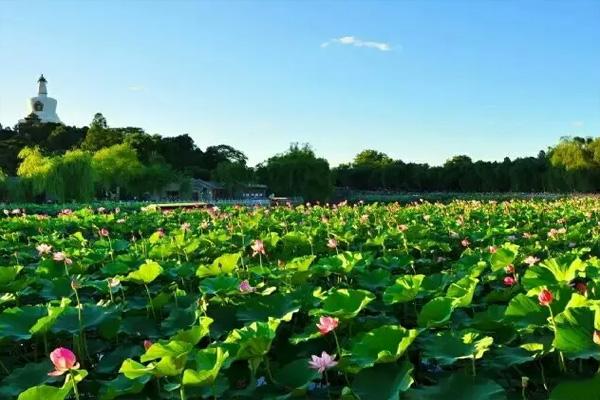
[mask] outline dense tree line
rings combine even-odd
[[[31,201],[49,197],[59,201],[74,200],[84,201],[94,198],[133,198],[156,192],[170,182],[182,183],[190,178],[220,181],[231,196],[238,194],[246,184],[255,182],[266,183],[271,193],[283,196],[300,196],[307,200],[328,200],[336,187],[351,191],[423,192],[434,191],[463,192],[587,192],[600,190],[600,138],[564,138],[555,146],[532,157],[505,159],[501,162],[475,161],[464,155],[455,156],[439,166],[417,163],[406,163],[374,150],[365,150],[356,155],[353,161],[331,169],[327,160],[318,157],[308,145],[292,144],[287,151],[273,156],[254,168],[248,167],[245,153],[227,145],[210,146],[201,150],[187,134],[172,137],[150,134],[137,127],[114,128],[109,126],[103,115],[97,113],[88,127],[76,127],[57,124],[43,124],[33,115],[13,128],[0,128],[0,185],[5,199]],[[12,180],[10,176],[19,176],[20,180]]]
[[[600,139],[577,138],[563,138],[558,144],[547,151],[540,151],[536,157],[517,158],[513,160],[506,158],[502,162],[477,161],[473,162],[468,156],[460,155],[447,160],[442,166],[431,166],[427,164],[409,163],[392,159],[385,154],[372,150],[366,150],[358,154],[352,163],[340,165],[333,170],[333,180],[336,186],[357,190],[380,191],[412,191],[416,192],[439,191],[466,192],[587,192],[600,190]]]

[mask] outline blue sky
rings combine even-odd
[[[566,135],[600,135],[600,1],[343,1],[321,2],[299,1],[214,2],[172,1],[82,1],[0,1],[0,123],[10,126],[26,114],[26,98],[35,94],[37,78],[42,71],[48,79],[49,94],[59,100],[58,115],[69,125],[87,125],[95,112],[103,112],[110,126],[139,126],[150,132],[169,136],[188,132],[201,148],[223,142],[245,151],[252,165],[286,149],[291,142],[308,142],[333,165],[350,160],[362,149],[372,148],[404,160],[440,164],[453,155],[466,154],[475,159],[493,160],[535,154]]]

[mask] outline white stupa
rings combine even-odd
[[[57,100],[47,96],[47,89],[46,85],[47,81],[42,74],[38,80],[39,87],[38,88],[38,95],[29,99],[29,115],[34,114],[39,118],[41,123],[61,123],[61,122],[56,112],[57,104]],[[21,120],[20,122],[25,122],[25,120]]]

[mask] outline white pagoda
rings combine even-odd
[[[42,123],[61,123],[61,122],[56,112],[57,104],[57,100],[47,96],[47,87],[46,85],[47,81],[42,74],[38,80],[38,95],[29,99],[28,105],[29,107],[29,112],[28,116],[35,114]],[[25,123],[26,119],[19,121]]]

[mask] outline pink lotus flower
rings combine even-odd
[[[66,257],[65,253],[58,251],[60,252],[57,252],[53,253],[53,260],[58,262],[65,261]]]
[[[330,238],[329,240],[328,238],[327,247],[329,247],[331,249],[336,249],[338,245],[338,243],[336,239],[334,238]]]
[[[544,289],[539,293],[538,298],[540,305],[544,306],[548,306],[552,303],[553,299],[553,295],[552,294],[549,290],[545,289]]]
[[[540,259],[536,257],[532,256],[527,256],[529,257],[525,258],[524,263],[529,264],[527,265],[531,266],[535,264],[540,261]]]
[[[369,220],[369,215],[367,214],[363,214],[359,219],[360,223],[364,224],[368,222]]]
[[[189,232],[191,227],[190,223],[186,222],[182,224],[181,225],[181,230],[185,232]]]
[[[513,264],[508,264],[504,269],[507,274],[514,274],[515,272],[515,268]]]
[[[104,228],[103,228],[99,230],[99,235],[103,237],[107,237],[109,236],[109,232],[108,229]]]
[[[404,224],[400,224],[398,227],[398,228],[400,232],[404,232],[408,230],[408,226]]]
[[[79,369],[80,365],[77,361],[75,354],[70,350],[66,348],[61,347],[56,349],[50,353],[50,358],[53,364],[54,364],[55,370],[47,374],[53,376],[58,376],[62,375],[66,372],[73,370]]]
[[[255,288],[251,286],[248,280],[244,280],[240,283],[239,288],[240,292],[245,293],[249,293],[255,291]]]
[[[150,340],[146,339],[145,341],[144,339],[143,345],[145,350],[148,351],[149,349],[153,344],[154,343]]]
[[[265,255],[266,254],[264,244],[262,240],[255,240],[251,246],[251,248],[253,251],[252,257],[253,256],[255,256],[259,254]]]
[[[503,280],[504,285],[507,286],[512,286],[516,284],[516,279],[512,276],[506,276]]]
[[[339,319],[332,317],[326,316],[324,317],[320,317],[319,323],[317,324],[316,325],[319,331],[322,335],[325,335],[330,332],[336,329],[339,323]]]
[[[36,248],[40,256],[44,254],[49,254],[52,249],[52,246],[42,243],[43,244],[39,244]]]
[[[202,230],[203,229],[207,229],[209,226],[209,225],[208,221],[203,221],[200,226]]]
[[[335,359],[335,355],[331,356],[327,352],[323,351],[320,357],[316,355],[312,355],[309,363],[309,367],[316,370],[320,373],[322,373],[327,369],[331,368],[337,365],[339,363]]]
[[[465,240],[464,238],[461,242],[461,245],[464,247],[468,247],[470,244],[469,240],[465,238]]]
[[[494,246],[489,246],[488,248],[488,252],[491,254],[493,254],[497,252],[497,248]]]

